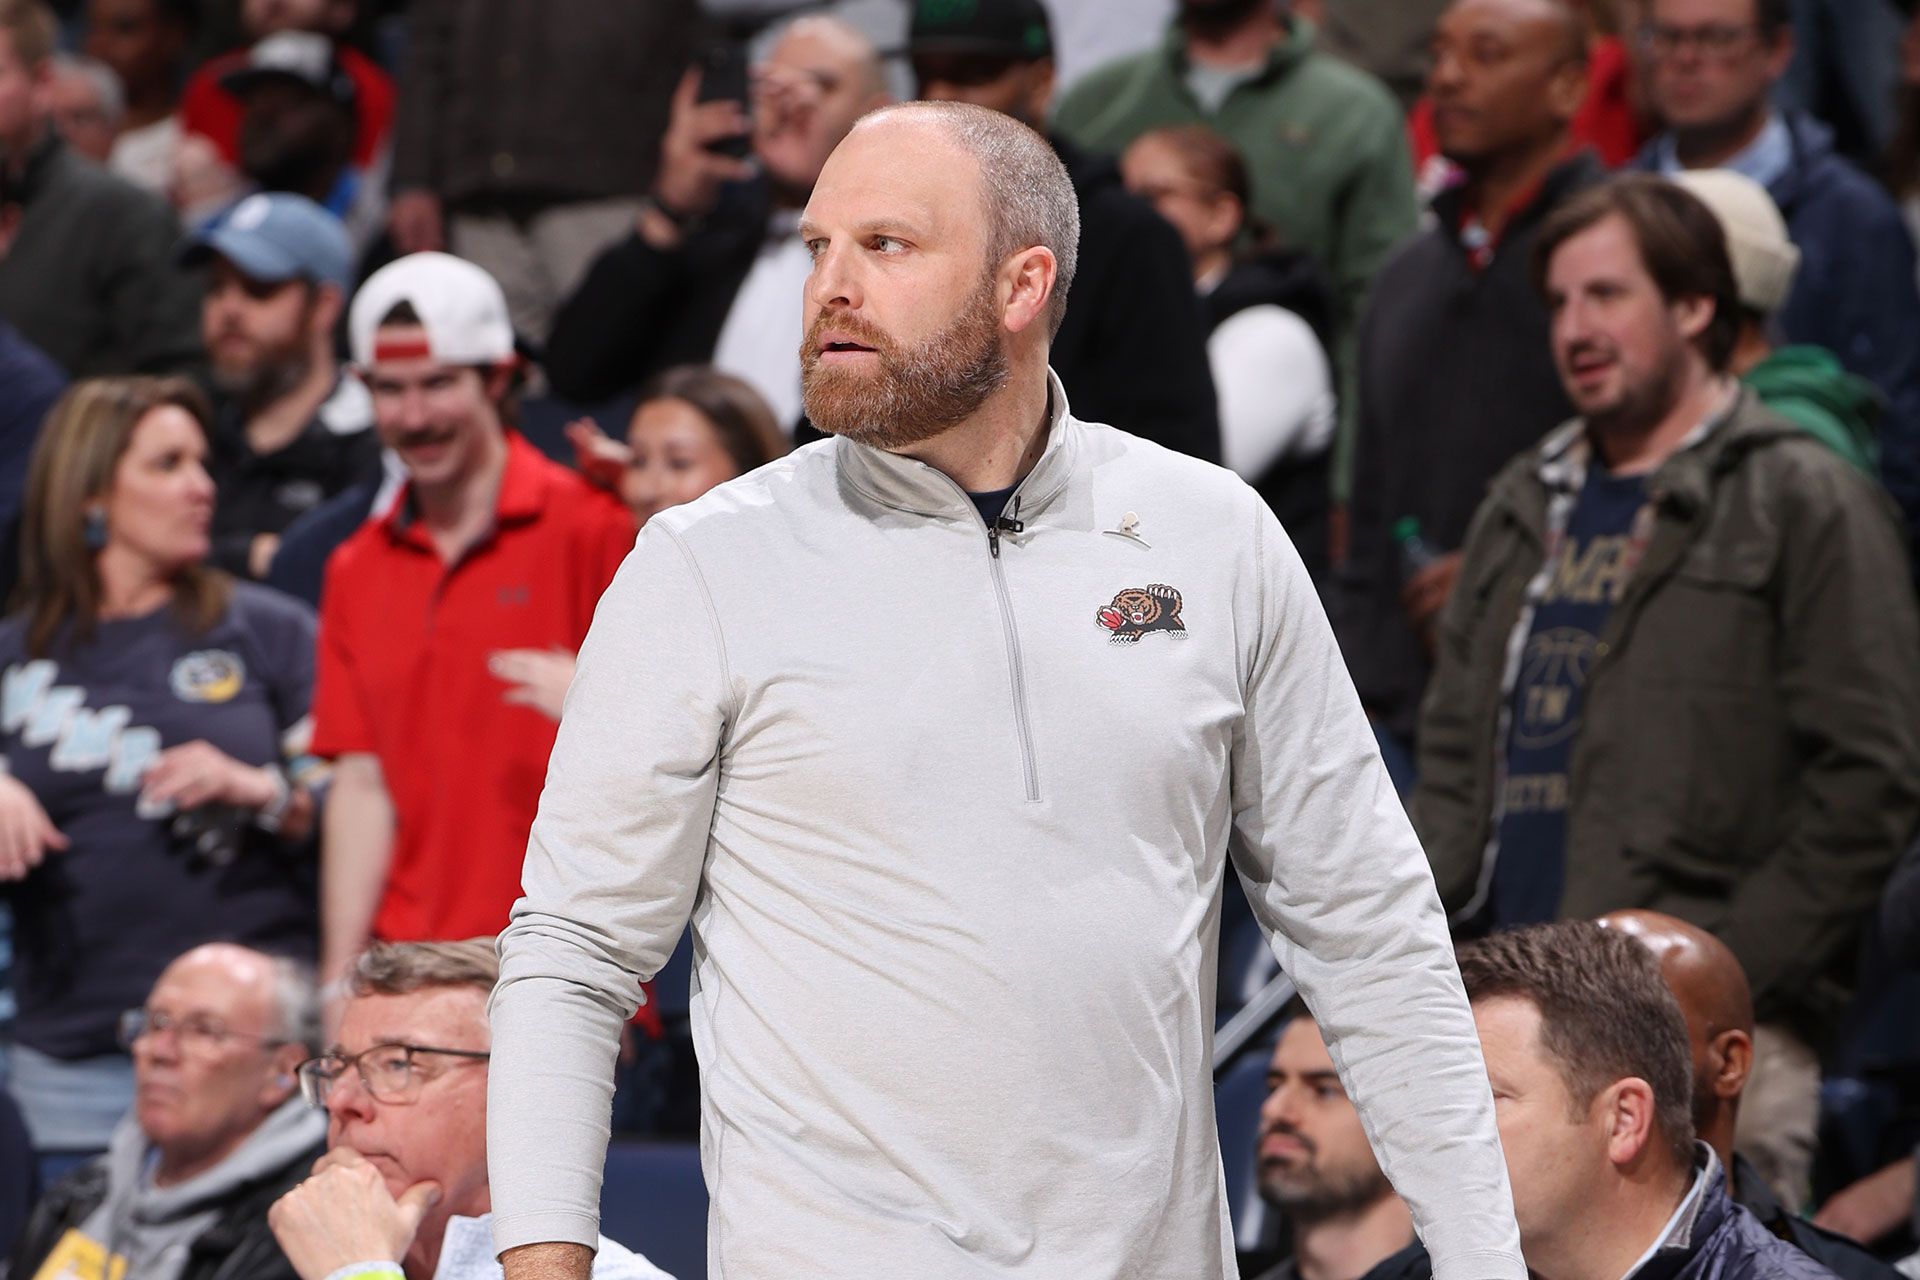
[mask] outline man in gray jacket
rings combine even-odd
[[[5,1270],[8,1277],[129,1275],[145,1280],[293,1280],[295,1273],[264,1222],[268,1205],[302,1178],[324,1145],[325,1123],[298,1098],[293,1071],[319,1040],[320,1004],[306,967],[234,944],[212,943],[190,950],[166,966],[141,1007],[122,1018],[122,1037],[133,1057],[137,1097],[104,1155],[79,1167],[51,1187],[30,1216]]]
[[[1008,117],[972,106],[918,103],[870,114],[828,160],[800,228],[813,262],[804,297],[803,385],[809,418],[835,436],[649,522],[595,616],[553,755],[494,999],[489,1130],[495,1235],[510,1280],[587,1276],[617,1032],[691,914],[696,936],[693,1023],[702,1072],[712,1274],[740,1278],[1226,1277],[1234,1263],[1208,1084],[1217,896],[1229,853],[1445,1280],[1524,1275],[1481,1059],[1434,890],[1298,556],[1258,496],[1229,473],[1073,417],[1046,360],[1074,268],[1079,226],[1069,178],[1044,140]]]

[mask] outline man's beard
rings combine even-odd
[[[211,376],[216,389],[232,399],[246,414],[257,412],[290,393],[306,379],[312,368],[311,358],[304,349],[262,351],[259,359],[240,367],[224,367],[216,361],[211,365]]]
[[[1585,416],[1588,429],[1598,434],[1638,435],[1651,430],[1673,409],[1678,400],[1685,369],[1684,354],[1675,349],[1641,382],[1624,386],[1619,396],[1613,403],[1588,412]]]
[[[1001,344],[993,276],[986,277],[950,326],[920,344],[905,349],[888,334],[854,315],[820,312],[810,326],[801,349],[803,402],[809,420],[819,430],[880,449],[900,450],[939,435],[971,416],[1005,385],[1011,371]],[[820,335],[830,328],[874,350],[878,372],[864,373],[820,363]]]
[[[1259,1171],[1259,1192],[1263,1199],[1281,1209],[1296,1224],[1331,1220],[1353,1214],[1392,1194],[1391,1184],[1377,1165],[1369,1160],[1365,1168],[1331,1169],[1312,1163],[1291,1170],[1263,1167]],[[1318,1149],[1308,1146],[1309,1159],[1317,1159]]]

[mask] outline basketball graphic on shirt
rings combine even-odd
[[[1514,712],[1512,732],[1515,745],[1530,750],[1553,746],[1565,740],[1578,727],[1577,708],[1595,654],[1596,636],[1575,627],[1553,628],[1530,637],[1523,655],[1516,688],[1520,693]]]
[[[225,650],[203,650],[187,654],[176,661],[170,672],[169,683],[175,695],[184,701],[211,704],[227,703],[240,692],[245,680],[245,667],[238,655]]]

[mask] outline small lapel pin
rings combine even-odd
[[[1140,519],[1134,511],[1127,511],[1115,528],[1109,529],[1107,533],[1123,537],[1136,542],[1143,546],[1148,546],[1140,534]]]

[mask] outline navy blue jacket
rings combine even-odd
[[[1850,371],[1873,382],[1891,402],[1880,435],[1883,483],[1904,514],[1911,542],[1920,532],[1920,289],[1916,289],[1915,248],[1895,202],[1876,182],[1833,150],[1827,128],[1809,116],[1790,113],[1784,117],[1793,145],[1793,164],[1769,189],[1802,256],[1794,287],[1777,320],[1785,341],[1825,346]],[[1635,162],[1642,168],[1654,168],[1655,142]]]
[[[1712,1157],[1708,1180],[1690,1230],[1679,1233],[1683,1238],[1659,1250],[1633,1273],[1630,1280],[1836,1280],[1835,1274],[1806,1253],[1771,1233],[1752,1213],[1729,1199],[1724,1171]],[[1418,1242],[1378,1264],[1362,1280],[1431,1280],[1433,1269],[1422,1245]]]
[[[10,524],[19,515],[28,463],[46,413],[68,384],[66,376],[55,362],[22,336],[12,325],[0,319],[0,525]]]

